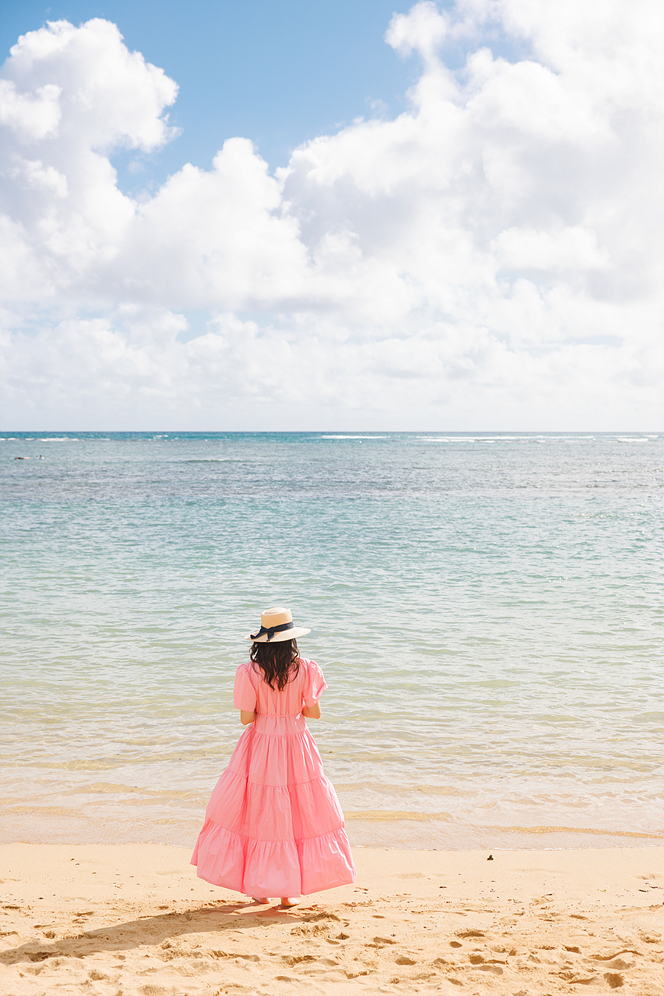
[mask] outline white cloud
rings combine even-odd
[[[2,350],[6,425],[157,427],[285,426],[603,428],[659,427],[662,415],[661,264],[661,74],[657,54],[660,7],[650,0],[548,4],[543,0],[462,0],[445,13],[429,1],[393,18],[385,38],[401,57],[417,51],[424,62],[408,111],[393,120],[361,121],[295,149],[287,168],[272,173],[246,138],[229,139],[207,171],[187,164],[154,193],[135,200],[120,192],[110,157],[117,148],[156,149],[172,136],[165,112],[176,98],[177,86],[139,54],[128,52],[115,25],[97,18],[78,28],[61,21],[20,38],[3,69],[0,84],[0,122],[5,128],[0,172],[0,291],[5,310]],[[490,51],[496,30],[530,48],[529,57],[511,64]],[[457,73],[445,67],[447,40],[468,45],[468,63]],[[189,309],[209,311],[208,331],[187,341]]]
[[[42,115],[28,133],[35,140],[57,134],[67,138],[67,148],[80,144],[96,150],[108,150],[121,146],[151,151],[173,136],[162,111],[176,100],[177,86],[161,69],[146,62],[141,54],[127,51],[117,26],[97,17],[77,28],[65,21],[50,22],[48,26],[20,37],[4,67],[5,85],[15,94],[14,101],[25,107],[14,126],[26,130],[26,122],[31,124],[38,108],[42,109]]]
[[[0,84],[0,123],[12,129],[21,140],[39,140],[56,134],[60,120],[60,111],[59,98],[61,91],[60,87],[50,84],[35,88],[34,94],[23,94],[17,91],[16,85],[11,80],[1,79]]]
[[[417,51],[425,61],[432,62],[438,49],[449,30],[449,18],[439,10],[433,0],[423,0],[412,8],[408,14],[394,14],[384,39],[402,56],[408,56]]]
[[[66,198],[68,193],[68,185],[66,176],[61,173],[52,166],[44,166],[41,160],[27,160],[16,158],[14,166],[7,170],[8,176],[32,190],[44,191],[48,194],[54,193],[58,198]]]
[[[513,228],[502,231],[490,244],[496,253],[501,267],[522,270],[558,271],[563,270],[578,271],[602,269],[608,264],[607,254],[600,251],[595,232],[580,226],[569,226],[556,231],[539,231],[527,228]]]

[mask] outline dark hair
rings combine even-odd
[[[274,689],[276,684],[276,688],[281,691],[289,681],[296,677],[299,671],[299,654],[296,639],[277,642],[255,642],[252,646],[250,656],[252,661],[258,665],[267,684]]]

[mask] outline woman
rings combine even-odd
[[[205,822],[192,857],[198,876],[213,884],[251,895],[257,902],[266,903],[270,897],[280,897],[283,906],[291,906],[303,895],[354,882],[355,872],[339,803],[332,785],[324,775],[320,756],[304,718],[320,718],[319,698],[327,686],[317,663],[299,656],[296,639],[311,630],[294,627],[290,610],[275,606],[261,614],[261,631],[245,638],[252,640],[251,660],[237,668],[233,701],[248,729],[242,735],[228,765],[216,785],[207,808]]]

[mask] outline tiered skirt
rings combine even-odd
[[[334,789],[324,774],[319,752],[302,716],[259,716],[242,735],[228,765],[215,787],[206,811],[206,820],[192,856],[199,877],[213,884],[249,895],[275,897],[304,895],[354,882],[355,872],[340,806]]]

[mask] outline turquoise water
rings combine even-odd
[[[353,843],[419,847],[538,846],[662,843],[664,700],[662,674],[664,563],[664,434],[292,434],[5,434],[0,437],[3,639],[2,840],[194,842],[208,796],[241,731],[232,703],[232,675],[249,648],[241,637],[258,625],[260,608],[284,603],[312,633],[300,641],[302,653],[319,661],[328,679],[323,720],[310,724],[342,803]]]

